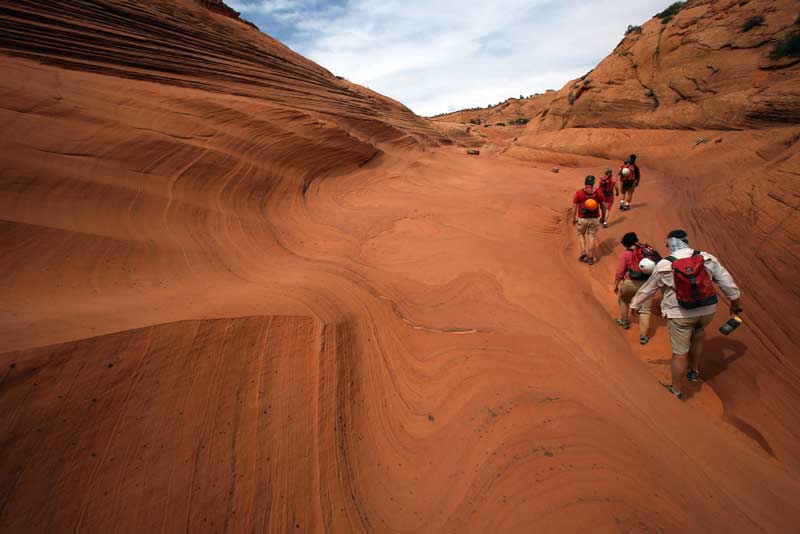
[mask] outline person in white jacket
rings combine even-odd
[[[730,274],[713,255],[690,248],[687,232],[680,230],[674,230],[667,235],[667,246],[670,251],[670,256],[660,261],[652,275],[638,291],[631,301],[631,308],[638,311],[658,290],[662,290],[661,312],[667,321],[672,353],[671,367],[672,383],[666,388],[679,398],[683,397],[684,390],[683,383],[684,377],[691,381],[699,380],[699,364],[702,353],[706,327],[711,321],[716,311],[717,298],[712,282],[718,286],[729,300],[731,316],[742,312],[740,305],[740,292]]]

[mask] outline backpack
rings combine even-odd
[[[680,259],[670,256],[666,258],[672,265],[675,290],[678,302],[681,307],[687,309],[692,309],[714,304],[718,301],[712,278],[704,264],[705,259],[700,251],[696,251],[688,258]]]
[[[581,218],[599,218],[600,205],[600,201],[597,197],[597,192],[600,191],[591,187],[590,191],[583,189],[584,197],[581,203],[580,208]],[[598,204],[598,208],[595,210],[590,210],[585,207],[585,202],[589,199],[594,199]]]
[[[609,201],[609,198],[613,200],[614,194],[614,185],[613,180],[610,176],[609,178],[603,177],[600,182],[600,187],[605,197],[606,201]]]
[[[632,280],[646,280],[650,275],[643,273],[639,268],[639,264],[644,258],[648,258],[657,264],[662,258],[658,251],[646,243],[636,243],[632,249],[633,256],[631,262],[633,264],[628,267],[628,271],[629,275]]]
[[[628,183],[632,183],[635,181],[636,173],[636,168],[635,164],[625,162],[622,166],[620,170],[620,174],[622,182]],[[627,168],[630,171],[627,177],[622,174],[622,170]]]

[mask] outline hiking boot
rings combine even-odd
[[[630,328],[630,324],[629,321],[622,319],[618,318],[614,320],[619,326],[626,330]]]
[[[699,372],[694,370],[689,370],[687,373],[687,379],[692,382],[698,382],[699,380]]]
[[[676,390],[673,386],[673,385],[662,384],[667,390],[679,399],[683,399],[682,393]]]
[[[587,253],[583,251],[582,251],[578,259],[579,261],[584,262],[586,261],[587,257]]]
[[[608,226],[609,226],[607,222],[603,222],[602,225],[603,228],[608,228]]]
[[[620,202],[620,210],[624,210],[624,202]]]
[[[649,341],[649,337],[645,335],[640,335],[640,344],[643,345],[647,345]]]
[[[591,257],[589,257],[586,261],[588,265],[593,265],[595,261],[595,259]]]

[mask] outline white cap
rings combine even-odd
[[[649,258],[643,258],[639,264],[639,268],[641,272],[648,275],[653,273],[657,264]]]

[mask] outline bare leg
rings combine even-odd
[[[579,234],[578,238],[579,240],[580,247],[581,253],[587,252],[586,251],[586,236],[583,234]]]
[[[650,313],[646,314],[641,314],[638,316],[639,324],[640,336],[646,336],[648,335],[650,320]]]
[[[634,190],[633,188],[626,190],[625,197],[625,205],[629,207],[632,201]]]
[[[687,354],[678,355],[673,353],[672,356],[671,363],[672,385],[674,390],[679,393],[683,393],[683,387],[684,379],[687,369]]]
[[[596,238],[594,234],[589,234],[586,238],[587,250],[589,258],[595,258],[595,246]]]
[[[699,362],[703,351],[705,336],[705,331],[701,329],[698,333],[697,331],[693,334],[688,360],[689,369],[698,372],[699,368]]]
[[[626,321],[629,319],[629,304],[624,302],[620,299],[618,302],[620,314],[620,319]]]

